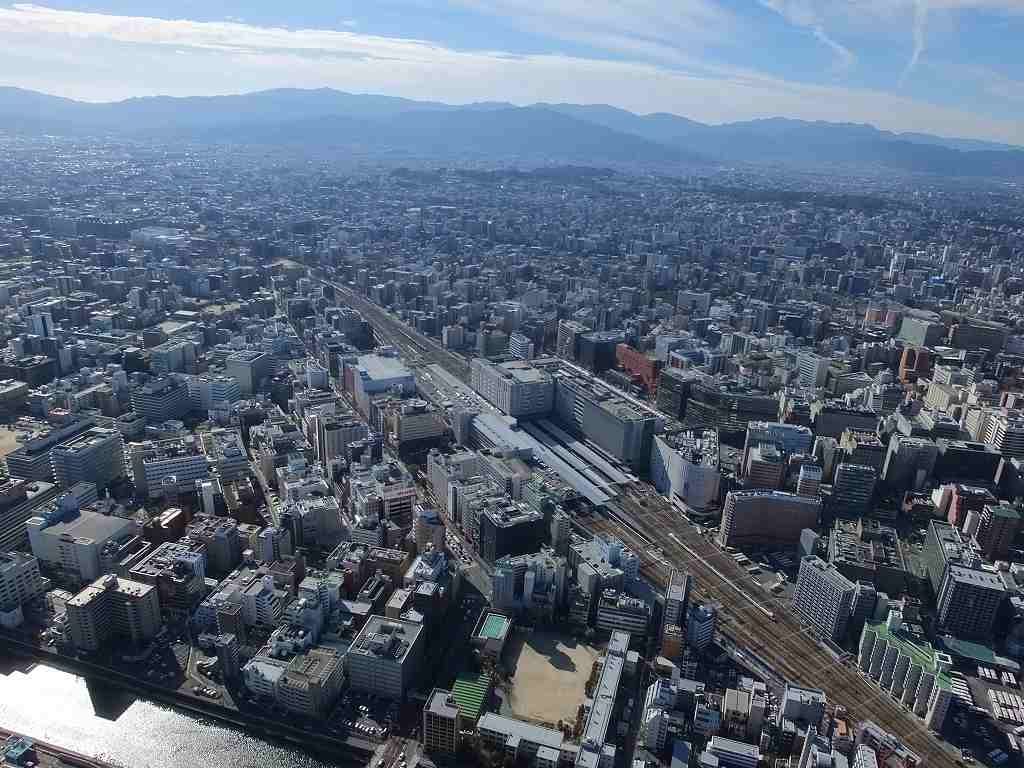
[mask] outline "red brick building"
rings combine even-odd
[[[642,380],[648,392],[653,394],[657,387],[658,376],[663,366],[663,361],[650,358],[644,353],[624,343],[619,343],[616,348],[616,358],[619,365],[626,371]]]

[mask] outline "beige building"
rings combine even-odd
[[[153,586],[111,575],[105,575],[83,589],[66,603],[67,632],[74,646],[82,650],[96,651],[114,637],[125,639],[137,644],[147,641],[156,635],[161,626],[160,606],[157,589]]]

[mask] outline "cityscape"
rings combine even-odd
[[[974,174],[970,157],[953,174],[868,160],[736,162],[628,148],[528,161],[523,146],[487,158],[483,143],[457,157],[389,135],[347,151],[262,138],[234,143],[119,134],[105,125],[92,134],[0,132],[0,650],[0,766],[191,765],[548,768],[945,768],[1021,765],[1024,712],[1024,197],[1012,171]],[[160,748],[118,746],[131,721],[132,738]]]

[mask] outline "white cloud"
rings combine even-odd
[[[505,100],[522,105],[539,101],[613,104],[639,112],[668,111],[713,123],[778,115],[807,119],[870,122],[887,129],[923,131],[1024,143],[1024,123],[992,119],[975,113],[925,103],[890,93],[787,81],[746,70],[708,65],[682,69],[638,61],[618,61],[562,55],[519,55],[498,51],[460,51],[422,40],[386,38],[347,31],[262,27],[234,22],[198,22],[63,11],[30,5],[0,8],[0,77],[5,83],[80,98],[102,100],[149,94],[212,95],[278,87],[324,87],[460,103],[481,100]]]
[[[734,16],[714,0],[529,0],[449,0],[450,4],[501,19],[513,26],[545,37],[594,45],[608,51],[630,54],[671,63],[689,60],[681,51],[696,45],[730,42],[742,31],[742,26]]]
[[[856,57],[850,49],[837,41],[826,31],[824,17],[814,5],[808,0],[760,0],[761,4],[779,14],[791,24],[809,29],[817,40],[833,51],[836,57],[837,65],[842,69],[848,69],[853,66],[856,61]]]

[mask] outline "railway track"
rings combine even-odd
[[[682,522],[675,510],[652,496],[645,507],[627,505],[627,511],[638,518],[633,525],[613,517],[587,520],[586,527],[593,532],[615,535],[640,554],[642,575],[663,590],[673,565],[694,575],[693,595],[697,599],[718,604],[719,629],[739,646],[750,649],[786,679],[794,683],[822,689],[831,703],[842,705],[853,720],[871,719],[895,733],[930,766],[954,768],[957,759],[932,736],[921,721],[861,675],[825,650],[788,611],[773,599],[760,607],[739,595],[733,587],[722,580],[720,573],[731,575],[739,570],[731,559]],[[774,621],[766,619],[765,611],[771,611],[776,617]],[[737,574],[734,580],[740,582],[748,576]]]
[[[718,605],[719,628],[738,646],[751,650],[790,682],[822,689],[831,703],[842,705],[852,720],[870,719],[895,734],[931,768],[957,768],[957,759],[932,736],[919,719],[822,647],[779,602],[770,597],[763,603],[753,596],[758,588],[723,552],[703,539],[659,495],[645,492],[643,505],[626,494],[619,499],[633,522],[612,517],[593,517],[579,521],[588,532],[615,535],[640,555],[640,574],[664,591],[673,567],[688,571],[694,576],[693,597]],[[469,363],[432,340],[409,328],[385,310],[346,287],[331,282],[340,301],[362,312],[384,339],[408,355],[430,359],[464,382],[469,379]],[[743,583],[750,587],[750,592],[744,595]]]

